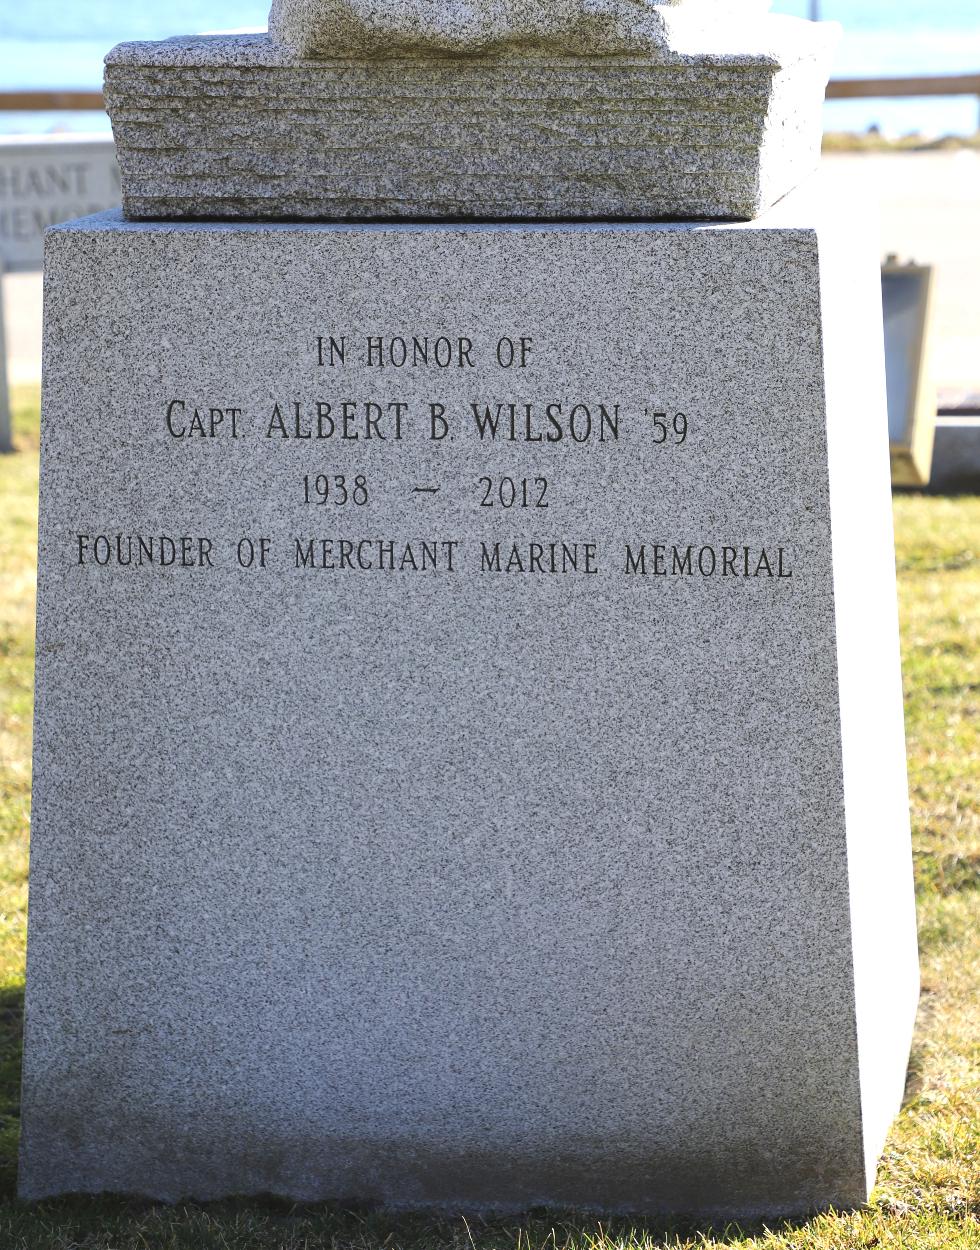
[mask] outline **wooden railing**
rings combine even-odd
[[[980,73],[952,75],[855,79],[835,79],[828,84],[827,99],[892,98],[906,97],[975,96],[980,108]],[[978,130],[980,130],[980,111],[978,111]]]
[[[98,91],[82,91],[78,90],[56,91],[36,90],[32,91],[22,91],[0,92],[0,111],[49,111],[103,110],[104,106],[102,93]]]
[[[828,84],[827,99],[880,98],[901,97],[969,95],[980,97],[980,74],[970,74],[941,76],[864,79],[836,79]]]

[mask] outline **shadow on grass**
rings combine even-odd
[[[914,1034],[910,1053],[902,1101],[903,1109],[915,1103],[924,1090],[929,1048],[925,1040],[935,1013],[935,1002],[933,993],[924,986],[920,991],[920,995]]]
[[[518,1217],[437,1217],[340,1208],[332,1204],[296,1205],[272,1198],[164,1205],[130,1199],[80,1196],[31,1205],[18,1203],[0,1207],[0,1230],[30,1246],[75,1246],[110,1233],[113,1250],[140,1246],[227,1250],[312,1250],[322,1247],[332,1250],[636,1250],[695,1245],[736,1246],[767,1232],[792,1236],[807,1231],[807,1220],[771,1220],[763,1224],[715,1224],[669,1219],[606,1218],[540,1210]],[[47,1239],[33,1240],[42,1229]]]
[[[16,1189],[17,1157],[19,1134],[20,1089],[24,1000],[23,986],[7,986],[0,989],[0,1199],[12,1197]]]

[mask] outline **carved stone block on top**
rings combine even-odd
[[[106,59],[105,91],[122,169],[124,211],[132,218],[473,219],[579,219],[752,218],[786,194],[815,168],[819,154],[821,106],[837,27],[768,14],[768,0],[530,0],[274,0],[268,33],[200,36],[118,45]]]
[[[508,52],[531,54],[543,52],[589,57],[618,54],[646,54],[668,46],[671,27],[683,4],[683,18],[730,22],[733,14],[743,20],[769,11],[770,0],[650,0],[348,0],[273,0],[268,31],[274,40],[307,56],[391,56],[403,53],[469,55]]]

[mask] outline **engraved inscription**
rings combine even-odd
[[[678,581],[767,581],[783,586],[795,577],[796,555],[783,536],[672,533],[662,518],[614,538],[589,534],[590,494],[615,505],[620,466],[634,470],[640,454],[647,475],[668,458],[682,470],[708,422],[691,406],[652,401],[648,394],[578,393],[553,383],[563,370],[546,367],[555,351],[522,331],[485,337],[471,330],[451,332],[382,331],[364,335],[329,331],[315,336],[311,360],[326,393],[271,396],[259,403],[246,403],[247,381],[239,394],[172,394],[159,397],[159,426],[146,432],[175,454],[190,455],[203,442],[267,462],[272,455],[283,475],[280,502],[289,537],[244,533],[186,534],[177,523],[156,534],[93,525],[73,535],[73,564],[84,570],[178,571],[197,576],[225,568],[286,573],[419,575],[433,577],[613,578],[633,587]],[[431,375],[434,391],[448,374],[456,377],[451,394],[417,395],[419,375]],[[415,521],[408,528],[398,509],[410,502]],[[415,376],[409,396],[398,383],[408,372]]]

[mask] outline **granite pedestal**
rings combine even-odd
[[[537,1206],[742,1216],[861,1204],[902,1091],[917,989],[877,264],[873,245],[799,195],[752,225],[408,226],[128,223],[111,213],[57,228],[47,236],[37,703],[21,1195],[117,1191],[168,1199],[266,1193],[414,1208],[514,1211]]]

